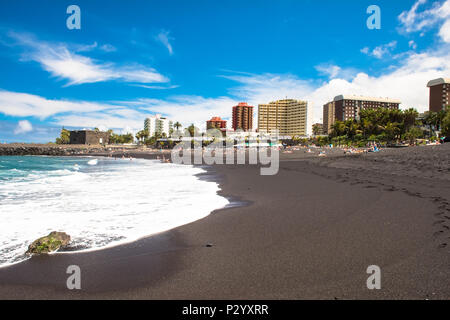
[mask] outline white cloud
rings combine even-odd
[[[28,121],[26,120],[23,120],[19,121],[17,126],[15,130],[14,129],[14,134],[21,134],[29,132],[33,130],[32,124]]]
[[[48,99],[35,95],[25,93],[21,93],[2,90],[0,88],[0,112],[6,115],[20,117],[31,116],[43,119],[48,118],[48,117],[59,113],[72,112],[90,112],[104,110],[112,107],[112,106],[104,104],[81,101],[55,100]]]
[[[167,49],[170,55],[174,54],[173,53],[173,49],[172,46],[170,42],[171,40],[175,40],[171,37],[170,36],[170,32],[165,30],[163,30],[156,36],[156,40],[162,43]]]
[[[420,13],[417,12],[419,7],[427,2],[427,0],[417,0],[413,5],[408,11],[403,11],[398,17],[401,22],[405,28],[405,32],[411,32],[421,30],[426,26],[432,23],[432,16],[431,12],[427,11]]]
[[[402,25],[401,31],[408,33],[415,32],[421,32],[422,37],[425,31],[433,26],[441,24],[440,27],[439,35],[444,42],[450,43],[450,0],[441,1],[437,1],[432,4],[430,8],[419,12],[419,7],[426,4],[428,0],[417,0],[411,8],[410,10],[402,12],[398,17]]]
[[[315,69],[321,74],[329,76],[330,78],[334,78],[340,73],[341,69],[340,67],[335,65],[329,64],[322,64],[315,66]]]
[[[439,32],[439,34],[443,41],[447,43],[450,43],[450,19],[443,24]]]
[[[56,44],[39,41],[28,35],[10,32],[9,36],[17,41],[18,44],[28,49],[23,56],[23,60],[31,60],[40,63],[43,68],[54,76],[69,80],[68,85],[72,85],[116,80],[117,81],[140,83],[164,83],[169,81],[167,78],[159,73],[154,69],[137,64],[124,66],[118,66],[113,63],[100,62],[73,52],[69,48],[67,44]],[[78,47],[78,51],[90,49]],[[97,46],[97,42],[87,47]]]
[[[228,97],[208,98],[196,96],[177,96],[164,100],[143,98],[131,101],[125,101],[114,103],[106,103],[82,101],[58,100],[52,100],[36,95],[0,90],[0,113],[11,116],[22,117],[29,116],[38,118],[52,124],[60,126],[83,128],[101,128],[122,129],[122,132],[135,132],[142,129],[144,120],[147,116],[157,113],[162,114],[175,121],[179,121],[186,125],[193,123],[204,130],[206,120],[213,116],[219,116],[225,119],[229,119],[232,106],[236,105],[238,101]]]
[[[135,108],[135,106],[129,105],[112,104],[96,102],[60,100],[51,100],[36,95],[0,90],[0,113],[11,116],[22,117],[35,117],[54,125],[80,128],[91,127],[89,128],[99,127],[117,129],[131,128],[137,130],[143,126],[143,122],[148,113]]]
[[[364,48],[359,51],[363,53],[374,57],[378,59],[380,59],[384,57],[389,54],[390,54],[391,50],[395,49],[397,45],[397,41],[391,41],[389,43],[375,47],[372,51],[367,47]]]
[[[345,79],[350,79],[356,75],[358,73],[356,69],[352,68],[342,68],[336,65],[328,63],[327,63],[316,65],[315,68],[319,73],[319,74],[327,76],[330,79],[338,78],[339,77]]]
[[[441,77],[447,77],[450,73],[450,52],[445,48],[441,49],[423,53],[405,52],[403,63],[395,68],[389,68],[388,71],[379,76],[372,76],[362,72],[358,73],[350,79],[335,78],[323,83],[316,83],[291,75],[275,75],[271,74],[226,76],[227,78],[235,81],[240,84],[231,90],[230,93],[256,106],[259,104],[287,97],[297,99],[306,100],[314,105],[314,123],[322,120],[322,109],[324,104],[340,94],[350,94],[394,98],[402,101],[402,108],[414,107],[421,112],[428,110],[428,103],[429,89],[425,86],[429,80]]]

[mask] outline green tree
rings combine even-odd
[[[434,131],[433,128],[436,123],[437,113],[430,111],[426,111],[425,114],[423,121],[423,124],[429,128],[429,135],[430,137],[434,135]]]
[[[143,130],[139,131],[136,135],[136,139],[140,142],[145,142],[149,137],[149,132],[146,130]]]
[[[410,144],[414,144],[416,140],[417,139],[423,136],[423,131],[416,127],[412,127],[405,133],[404,137],[408,140]]]
[[[70,142],[70,131],[67,130],[63,128],[62,129],[60,133],[60,137],[56,138],[56,144],[69,144]]]
[[[405,133],[407,131],[416,124],[416,120],[419,114],[415,109],[411,108],[404,111],[403,112],[403,119],[404,129]]]
[[[317,124],[314,124],[312,127],[314,137],[315,136],[317,136],[323,134],[321,125]]]
[[[194,137],[197,133],[198,135],[199,130],[198,128],[193,125],[195,124],[191,124],[186,130],[187,130],[189,135],[192,137]]]
[[[115,134],[112,130],[108,130],[109,136],[110,134],[109,142],[112,144],[119,144],[132,143],[134,138],[132,134],[130,133],[119,135],[121,134]]]
[[[353,141],[355,136],[359,133],[361,132],[359,128],[360,128],[359,124],[355,121],[353,120],[349,120],[345,122],[344,123],[345,126],[344,131],[345,135],[351,140]]]
[[[445,111],[445,115],[442,120],[441,134],[444,136],[450,136],[450,106],[448,106]]]
[[[332,126],[332,135],[333,137],[337,137],[341,136],[345,134],[346,127],[344,122],[340,121],[336,121]]]
[[[436,120],[436,128],[439,132],[440,131],[443,125],[444,120],[450,111],[448,106],[446,108],[438,112],[437,111]]]

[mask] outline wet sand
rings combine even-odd
[[[303,150],[281,155],[280,170],[276,176],[261,176],[258,166],[240,165],[220,165],[209,167],[204,179],[214,179],[220,183],[222,195],[244,205],[217,210],[204,219],[130,244],[93,252],[36,257],[14,266],[0,269],[0,299],[123,298],[128,299],[450,299],[450,144],[440,146],[387,150],[372,154],[344,155],[338,150],[321,159],[317,155],[318,151],[308,154]],[[66,267],[73,264],[80,265],[82,272],[82,290],[74,292],[66,289]],[[369,265],[378,265],[382,271],[381,290],[367,290],[366,283],[368,276],[366,270]],[[148,157],[142,154],[133,156]]]

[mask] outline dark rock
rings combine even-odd
[[[59,232],[53,231],[48,236],[42,237],[34,241],[29,247],[26,254],[44,254],[56,251],[63,247],[68,245],[71,239],[70,236],[63,232]]]

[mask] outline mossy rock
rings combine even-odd
[[[59,250],[60,248],[68,245],[71,239],[70,236],[63,232],[51,232],[48,236],[42,237],[34,241],[28,248],[26,254],[44,254],[53,252]]]

